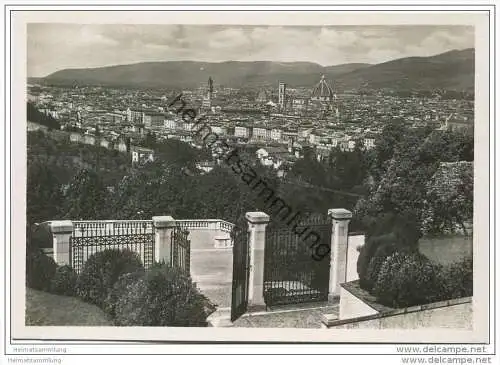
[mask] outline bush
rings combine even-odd
[[[395,285],[396,279],[395,273],[397,273],[403,263],[409,256],[399,252],[395,252],[394,254],[386,258],[379,271],[376,283],[373,288],[373,293],[377,298],[380,303],[389,306],[396,306],[394,300],[398,294]]]
[[[26,285],[30,288],[37,290],[50,291],[51,281],[56,273],[57,265],[53,259],[40,251],[42,250],[34,250],[27,252],[26,261]]]
[[[74,296],[76,292],[76,287],[77,275],[71,266],[65,265],[57,268],[54,276],[51,281],[50,292],[54,294],[70,296]]]
[[[402,254],[397,252],[387,258],[380,269],[377,281],[374,288],[374,293],[381,304],[393,307],[406,307],[438,301],[443,299],[444,291],[444,287],[441,277],[442,267],[433,263],[423,255],[414,253],[412,254]]]
[[[116,304],[120,298],[129,292],[129,287],[134,283],[145,276],[143,271],[139,271],[131,273],[127,273],[120,276],[118,280],[114,285],[112,289],[109,293],[104,303],[104,311],[114,317],[116,313],[115,312]]]
[[[357,263],[357,270],[360,281],[359,284],[361,288],[366,290],[370,290],[373,285],[368,277],[368,268],[372,259],[379,248],[379,247],[395,245],[396,240],[394,234],[385,234],[387,235],[369,237],[361,248]]]
[[[446,299],[451,299],[472,296],[473,294],[473,261],[471,257],[467,257],[446,267],[443,271],[443,275],[442,279],[444,283],[446,295]]]
[[[28,235],[27,239],[28,249],[53,248],[53,242],[52,233],[47,225],[40,225],[40,226],[29,228],[32,231],[27,233]]]
[[[206,318],[215,310],[215,306],[203,295],[199,291],[189,277],[176,268],[172,268],[164,264],[156,264],[141,278],[129,282],[127,289],[122,291],[123,295],[115,303],[115,325],[125,326],[207,326]]]
[[[137,253],[129,250],[108,249],[91,255],[85,263],[77,281],[77,293],[83,300],[103,308],[106,298],[121,275],[145,270]]]
[[[395,218],[393,230],[400,248],[404,250],[414,251],[418,250],[418,240],[422,237],[421,228],[421,223],[417,215],[413,212],[402,212]]]
[[[364,280],[364,290],[372,291],[374,286],[377,281],[379,272],[382,266],[386,259],[396,251],[396,245],[391,242],[383,242],[377,249],[372,257],[370,262],[367,268]]]

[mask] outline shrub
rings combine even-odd
[[[398,272],[404,260],[407,259],[407,255],[396,251],[394,254],[386,258],[379,271],[377,279],[373,289],[373,293],[377,298],[378,301],[382,304],[390,306],[395,306],[394,302],[393,302],[397,294],[397,291],[395,287],[396,276],[393,274]]]
[[[114,285],[112,289],[109,293],[104,303],[103,310],[113,317],[116,315],[115,310],[116,304],[120,298],[124,296],[129,290],[130,285],[143,278],[145,272],[141,271],[138,271],[130,273],[126,273],[120,276],[118,280]]]
[[[396,246],[391,242],[385,242],[380,245],[377,249],[375,253],[372,257],[370,262],[367,268],[364,280],[364,289],[371,292],[378,278],[378,275],[381,268],[386,259],[396,251]]]
[[[434,264],[424,256],[416,253],[408,254],[395,253],[386,259],[379,272],[378,278],[374,288],[374,293],[381,304],[393,307],[407,307],[442,300],[444,291],[443,283],[441,279],[441,266]]]
[[[410,251],[414,251],[418,250],[418,240],[422,237],[421,228],[421,223],[419,219],[415,213],[406,211],[399,214],[395,219],[394,224],[393,231],[396,237],[398,244],[401,249]]]
[[[144,270],[140,259],[137,253],[129,250],[109,249],[91,255],[85,263],[77,281],[77,293],[83,300],[103,308],[106,298],[121,275]]]
[[[467,257],[446,267],[443,271],[442,279],[444,283],[446,295],[447,299],[451,299],[470,296],[473,296],[473,261],[471,257]]]
[[[207,326],[206,318],[215,310],[215,306],[203,295],[199,291],[189,277],[176,268],[163,264],[156,264],[141,278],[131,281],[121,297],[115,303],[115,324],[123,326]]]
[[[51,281],[50,292],[54,294],[62,295],[71,296],[75,295],[76,291],[76,287],[77,275],[70,265],[65,265],[57,268],[54,276]]]
[[[47,225],[42,225],[34,227],[27,228],[32,231],[27,233],[28,235],[27,239],[28,249],[51,248],[53,247],[53,242],[52,233]]]
[[[34,250],[34,249],[26,254],[26,285],[31,288],[44,291],[49,291],[50,289],[52,279],[56,273],[57,265],[53,259],[40,251],[42,250]]]
[[[357,270],[360,281],[359,284],[362,289],[369,290],[371,289],[370,281],[367,274],[368,268],[372,259],[380,246],[390,246],[395,244],[395,236],[392,234],[385,234],[387,235],[369,237],[361,248],[357,263]]]

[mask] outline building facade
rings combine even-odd
[[[143,119],[144,127],[147,128],[152,129],[163,128],[164,126],[164,115],[161,113],[145,113]]]

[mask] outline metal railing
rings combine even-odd
[[[108,249],[129,250],[137,253],[146,269],[150,267],[154,262],[154,229],[151,221],[77,221],[73,222],[74,230],[69,242],[71,267],[78,273],[81,272],[84,264],[90,256],[98,252]]]
[[[176,226],[173,230],[171,238],[171,266],[179,268],[183,272],[190,277],[190,240],[188,239],[189,231],[180,226]]]

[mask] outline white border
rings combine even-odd
[[[20,336],[28,335],[32,337],[45,338],[95,338],[122,339],[126,338],[168,340],[224,340],[228,341],[243,340],[271,341],[276,340],[295,341],[299,340],[332,341],[332,331],[339,331],[334,340],[340,341],[366,341],[383,339],[388,342],[402,341],[409,338],[413,341],[455,341],[462,342],[483,341],[485,330],[488,321],[481,312],[476,310],[476,322],[483,324],[482,335],[478,337],[476,332],[471,338],[470,333],[459,333],[455,331],[387,331],[361,331],[349,330],[345,331],[337,330],[273,329],[201,329],[183,328],[179,329],[167,328],[100,328],[96,329],[71,327],[35,328],[23,327],[24,315],[20,321],[19,312],[14,312],[13,334]],[[489,98],[485,96],[488,74],[480,67],[488,64],[488,60],[483,55],[488,52],[488,43],[482,51],[478,50],[480,44],[485,42],[484,31],[477,30],[486,26],[484,19],[478,21],[470,14],[455,14],[449,17],[445,14],[434,15],[422,13],[417,15],[408,12],[416,10],[423,11],[425,7],[419,7],[399,7],[399,9],[408,11],[405,13],[399,13],[395,15],[378,13],[375,20],[374,13],[355,14],[354,18],[344,13],[334,17],[328,13],[301,13],[300,17],[287,13],[271,13],[276,22],[267,15],[259,14],[256,20],[248,13],[237,16],[233,14],[229,17],[223,15],[223,21],[217,21],[213,14],[197,13],[195,23],[241,24],[240,16],[244,15],[244,23],[249,24],[304,24],[306,18],[312,14],[314,18],[314,23],[332,21],[336,24],[364,24],[381,24],[382,16],[392,18],[392,22],[384,18],[383,24],[394,23],[394,19],[399,24],[436,24],[436,21],[443,25],[443,20],[446,16],[446,24],[476,24],[476,32],[476,55],[482,54],[482,57],[476,56],[476,69],[478,73],[476,77],[476,115],[484,116],[488,109],[488,99],[492,102],[493,92]],[[308,345],[309,349],[316,348],[316,353],[349,352],[354,351],[359,354],[367,351],[368,353],[394,351],[394,346],[370,346],[366,345],[340,346]],[[14,139],[15,143],[6,149],[12,149],[12,155],[16,156],[16,161],[22,160],[20,156],[25,157],[25,138],[15,132],[24,127],[23,113],[16,113],[12,119],[18,121],[13,127]],[[476,168],[475,187],[484,187],[475,189],[475,212],[486,214],[485,204],[488,200],[480,199],[476,193],[484,195],[487,191],[484,178],[488,170],[482,167],[481,169]],[[56,17],[58,21],[73,22],[104,22],[104,16],[95,14],[83,13],[63,14],[59,13]],[[159,347],[143,346],[138,347],[134,346],[112,347],[108,345],[104,348],[83,347],[79,346],[73,350],[84,351],[92,351],[101,350],[105,353],[114,352],[121,353],[125,350],[135,353],[142,349],[149,353]],[[17,264],[24,261],[24,252],[20,251],[11,253],[15,254],[14,277],[20,279],[24,277],[24,265]],[[21,223],[14,228],[22,227],[22,233],[13,229],[11,242],[17,242],[24,234],[24,217],[20,217],[25,213],[19,214],[19,209],[13,211],[15,221]],[[487,229],[481,233],[480,227],[485,225],[486,221],[475,216],[475,243],[487,241]],[[229,348],[225,345],[199,346],[191,346],[188,352],[193,353],[194,348],[202,352],[228,352]],[[166,19],[165,13],[151,12],[140,12],[149,23],[164,23]],[[279,347],[270,345],[272,352],[297,353],[303,352],[303,348],[295,345],[280,345]],[[477,150],[484,145],[488,135],[487,128],[480,128],[480,125],[476,125],[477,134],[475,144]],[[24,90],[21,82],[13,85],[13,101],[24,103]],[[13,172],[13,186],[17,188],[25,184],[20,184],[23,179],[20,175],[25,170],[16,164],[16,168]],[[255,346],[261,351],[266,353],[269,348],[262,345],[240,345],[231,347],[231,351],[239,353],[249,346],[255,350]],[[190,23],[186,17],[193,19],[193,13],[182,12],[175,14],[175,23]],[[15,292],[13,310],[24,309],[24,289],[19,297]],[[35,13],[36,21],[56,21],[50,13]],[[120,19],[119,22],[140,23],[138,14],[132,14]],[[14,80],[24,80],[18,77],[24,72],[19,62],[14,62]],[[475,271],[480,273],[475,278],[475,282],[487,283],[488,273],[481,274],[479,269]],[[475,306],[479,305],[484,310],[485,298],[479,294],[474,297]],[[11,204],[14,210],[19,203],[24,200],[21,196],[16,194],[16,204]],[[34,21],[33,13],[26,17],[23,21]],[[339,10],[338,7],[325,7],[320,10]],[[476,7],[453,7],[457,9],[472,10]],[[479,163],[484,164],[487,160],[476,158],[476,165]],[[10,256],[10,247],[6,246],[6,254]],[[356,7],[348,8],[342,7],[341,10],[354,10]],[[106,17],[112,15],[116,18],[116,13],[107,13]],[[18,52],[25,53],[25,49],[19,47]],[[489,261],[493,266],[494,258],[493,254]],[[365,8],[373,12],[377,7]],[[18,39],[20,27],[14,35]],[[13,109],[19,111],[24,111],[25,107]],[[475,248],[475,252],[480,252],[483,248]],[[170,351],[179,346],[169,346]],[[9,126],[6,122],[7,129],[5,132],[9,133]],[[493,280],[491,286],[491,292],[493,292]],[[20,256],[23,261],[16,261]],[[277,6],[275,10],[284,9]],[[481,268],[486,266],[482,265],[474,268]],[[444,11],[451,7],[443,7]],[[476,298],[481,298],[481,304]],[[493,136],[489,135],[492,143]],[[136,6],[129,9],[138,9]],[[7,282],[7,291],[10,284]],[[266,7],[266,11],[272,8]],[[476,204],[480,200],[482,204]],[[489,289],[485,288],[486,294]],[[243,10],[245,8],[234,8]],[[15,42],[14,46],[20,44]]]

